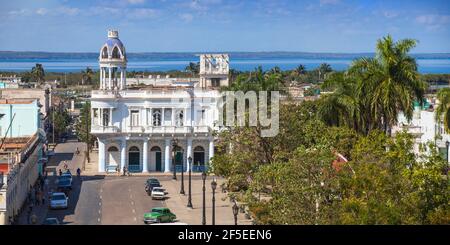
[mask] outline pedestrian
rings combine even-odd
[[[44,185],[44,191],[47,190],[48,190],[49,182],[48,178],[45,178]]]
[[[124,165],[123,170],[123,176],[125,176],[126,172],[126,167]]]
[[[59,176],[63,175],[62,174],[62,170],[60,168],[59,170]]]

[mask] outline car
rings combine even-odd
[[[58,181],[57,190],[61,192],[66,192],[72,189],[72,184],[70,180],[71,179],[65,178],[60,178]]]
[[[52,193],[49,205],[50,205],[50,209],[67,209],[68,207],[68,198],[65,193],[61,192],[54,192],[56,193]]]
[[[46,154],[48,156],[54,156],[55,154],[54,150],[48,150]]]
[[[151,223],[155,223],[172,222],[176,220],[176,215],[171,212],[169,208],[163,207],[155,207],[157,208],[152,208],[152,210],[151,211],[144,214],[144,223],[146,224]]]
[[[59,180],[68,179],[72,185],[72,179],[73,181],[72,174],[69,172],[65,172],[67,173],[63,173],[60,177],[59,175]]]
[[[42,225],[60,225],[60,224],[57,218],[46,218],[46,220],[44,221]]]
[[[149,196],[150,194],[151,196],[151,193],[153,189],[153,188],[158,187],[162,187],[160,183],[157,179],[151,178],[149,179],[148,179],[145,185],[145,190]]]
[[[160,187],[155,187],[152,189],[151,196],[153,200],[157,199],[164,200],[166,197],[167,192],[166,191],[164,188]]]

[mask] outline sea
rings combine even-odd
[[[260,65],[265,71],[277,66],[283,70],[293,69],[300,64],[304,65],[308,71],[317,68],[323,63],[327,63],[335,70],[341,71],[347,69],[352,62],[358,56],[346,57],[304,57],[304,55],[294,56],[296,55],[282,55],[278,56],[274,55],[267,57],[267,55],[241,55],[236,57],[230,56],[230,68],[242,71],[252,71]],[[61,72],[65,73],[78,72],[89,67],[95,70],[98,70],[98,59],[94,56],[77,58],[60,56],[56,57],[40,57],[36,58],[7,56],[3,58],[0,54],[0,71],[11,71],[16,72],[29,71],[37,63],[42,64],[46,72]],[[127,71],[160,71],[185,70],[186,66],[191,62],[197,62],[199,58],[193,55],[189,56],[169,55],[150,55],[148,56],[128,57]],[[419,72],[423,74],[450,74],[450,57],[440,58],[420,57],[416,58]]]

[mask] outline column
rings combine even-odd
[[[99,75],[100,73],[100,89],[103,89],[103,82],[102,84],[103,76],[103,70],[100,66]]]
[[[188,138],[187,141],[187,152],[186,159],[187,163],[186,172],[188,172],[191,167],[189,163],[189,162],[188,158],[191,157],[193,158],[192,149],[192,138]]]
[[[108,126],[112,126],[112,118],[113,108],[109,108],[109,122]]]
[[[165,160],[165,165],[164,172],[170,172],[170,142],[171,144],[170,139],[165,139],[165,148],[164,152]]]
[[[171,124],[172,126],[176,126],[175,118],[175,114],[176,110],[175,109],[177,108],[172,108],[171,111],[172,115],[171,113]]]
[[[126,68],[124,68],[123,77],[123,89],[126,89]]]
[[[209,144],[209,159],[210,161],[212,157],[213,159],[214,153],[214,139],[210,139]]]
[[[141,172],[146,173],[148,172],[148,139],[146,136],[143,141],[143,171]]]
[[[105,156],[105,146],[104,142],[102,142],[99,138],[98,140],[98,172],[101,173],[105,172],[106,161]]]
[[[165,110],[164,106],[161,110],[162,113],[161,114],[162,119],[161,122],[161,126],[164,126],[165,114]]]
[[[121,70],[120,73],[120,89],[123,89],[123,67],[121,67],[120,70]]]
[[[120,162],[120,171],[123,171],[124,166],[125,168],[126,162],[126,140],[127,139],[123,138],[121,143],[121,147]]]
[[[111,90],[112,84],[112,69],[113,68],[109,67],[109,74],[107,75],[109,75],[108,79],[109,77],[108,82],[108,89]]]
[[[98,108],[98,125],[103,126],[102,123],[102,108]]]

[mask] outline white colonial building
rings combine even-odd
[[[185,170],[202,171],[214,154],[214,140],[213,131],[217,129],[216,124],[219,117],[219,112],[216,105],[217,99],[220,98],[219,86],[228,86],[229,59],[227,54],[214,54],[200,55],[201,64],[200,71],[200,78],[194,79],[172,79],[161,81],[155,80],[152,84],[135,87],[127,87],[126,75],[127,59],[124,45],[119,39],[117,31],[111,29],[108,33],[108,39],[100,50],[99,62],[100,66],[100,89],[92,91],[91,102],[91,113],[92,122],[91,133],[98,138],[98,172],[108,172],[126,168],[131,172],[143,172],[156,171],[167,172],[172,171],[174,164],[177,171]],[[174,147],[175,162],[172,161],[172,151]],[[188,160],[191,155],[193,162],[191,167]],[[178,146],[173,147],[175,139]]]

